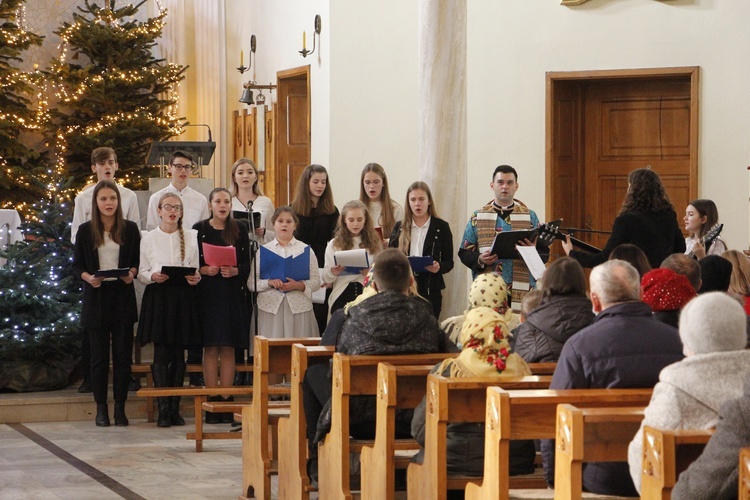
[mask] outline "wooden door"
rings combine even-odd
[[[585,89],[583,98],[584,104],[585,165],[583,222],[586,228],[609,231],[627,192],[629,173],[636,169],[649,166],[658,173],[677,211],[683,211],[690,200],[690,81],[651,81],[621,81],[592,83]],[[595,246],[602,247],[608,239],[608,235],[595,234],[590,239]]]
[[[698,67],[554,73],[547,73],[547,115],[546,120],[547,162],[547,220],[564,217],[563,226],[610,231],[624,199],[627,189],[627,176],[633,170],[650,165],[660,176],[679,216],[689,201],[697,196],[698,120]],[[582,239],[600,247],[606,243],[608,235],[579,235]]]
[[[275,135],[276,147],[276,159],[275,184],[276,202],[280,205],[289,204],[294,195],[296,184],[304,168],[310,164],[311,152],[310,144],[311,140],[310,118],[309,73],[309,66],[284,71],[277,73],[278,102],[275,115],[276,121]]]

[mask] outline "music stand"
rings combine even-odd
[[[165,177],[164,170],[165,163],[170,156],[176,151],[183,151],[189,153],[196,159],[199,170],[202,177],[202,166],[209,163],[216,148],[216,143],[212,141],[152,141],[146,162],[147,165],[160,165],[160,177]]]

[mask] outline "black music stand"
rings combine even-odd
[[[169,157],[176,151],[184,151],[191,154],[195,159],[200,173],[202,166],[209,163],[216,148],[216,143],[212,141],[152,141],[146,163],[148,165],[160,165],[160,177],[164,177],[164,166]]]

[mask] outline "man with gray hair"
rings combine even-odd
[[[682,346],[677,329],[652,318],[651,308],[640,300],[640,276],[633,266],[623,260],[610,260],[594,268],[590,276],[590,297],[596,317],[592,324],[576,333],[565,343],[550,385],[551,389],[620,388],[653,388],[658,381],[660,370],[683,358]],[[637,496],[626,462],[585,464],[583,474],[583,486],[585,491],[606,495]],[[541,443],[546,481],[554,487],[554,441]]]

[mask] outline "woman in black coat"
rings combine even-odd
[[[619,215],[615,219],[610,238],[601,252],[594,254],[573,250],[573,245],[569,238],[562,244],[566,254],[578,261],[583,267],[592,268],[608,260],[610,252],[619,245],[625,243],[633,244],[643,250],[652,268],[658,268],[663,260],[672,253],[685,253],[685,241],[677,221],[676,212],[657,173],[649,168],[642,168],[631,172],[628,179],[629,187]]]
[[[525,321],[515,329],[515,334],[513,350],[528,363],[549,362],[556,362],[567,339],[593,322],[595,316],[592,310],[592,305],[586,294],[586,286],[583,268],[573,258],[563,257],[553,262],[545,272],[542,281],[542,299],[540,305],[529,313]]]
[[[110,359],[110,334],[113,364],[114,421],[117,426],[125,426],[129,424],[124,410],[131,373],[131,357],[133,342],[133,326],[137,319],[136,299],[133,283],[138,271],[140,235],[137,225],[123,218],[119,190],[114,182],[106,180],[98,183],[93,189],[92,220],[81,225],[78,230],[73,261],[74,272],[83,280],[83,293],[81,325],[88,334],[91,346],[91,366],[83,369],[90,369],[93,394],[97,405],[96,426],[110,426],[107,402],[107,390]]]
[[[418,181],[411,184],[407,191],[404,216],[403,221],[397,221],[390,236],[389,247],[396,248],[408,256],[417,257],[432,257],[432,263],[414,272],[418,293],[432,304],[432,309],[435,317],[439,318],[442,306],[442,291],[445,287],[443,275],[453,270],[453,238],[448,222],[438,218],[430,189],[426,183]]]

